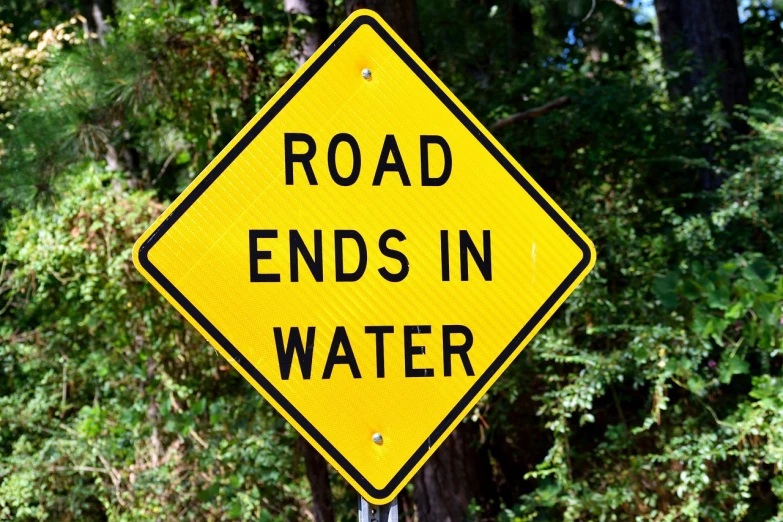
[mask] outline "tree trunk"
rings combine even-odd
[[[713,74],[717,80],[718,96],[726,112],[732,116],[737,105],[748,105],[748,84],[737,4],[735,0],[655,0],[664,64],[670,71],[680,71],[686,66],[678,80],[673,81],[669,88],[670,95],[675,99],[688,94]],[[732,126],[739,132],[747,132],[746,124],[739,118],[732,118]]]
[[[311,487],[312,497],[312,510],[315,522],[334,522],[334,515],[332,501],[332,495],[329,480],[327,464],[325,460],[311,444],[307,440],[300,436],[299,443],[305,462],[307,477]]]
[[[720,98],[726,110],[732,113],[737,105],[748,106],[749,100],[748,83],[746,65],[744,61],[744,49],[736,0],[709,0],[714,13],[715,27],[715,43],[719,52],[719,60],[723,63],[719,71]],[[736,129],[744,133],[749,130],[743,120],[737,120],[732,122]],[[742,128],[737,128],[738,123]]]
[[[91,33],[95,34],[101,46],[105,46],[105,42],[104,35],[109,32],[110,28],[106,20],[107,17],[113,17],[115,13],[113,0],[81,0],[81,10],[86,21],[86,25],[85,29]]]
[[[300,66],[323,44],[329,35],[329,29],[326,17],[327,11],[327,6],[325,0],[284,0],[284,8],[287,13],[294,14],[302,14],[313,18],[314,22],[312,26],[303,33],[302,48],[295,53],[294,56]]]
[[[463,522],[468,514],[468,508],[472,501],[483,508],[482,516],[492,518],[496,513],[496,495],[487,448],[480,444],[478,423],[468,422],[459,425],[414,477],[414,501],[419,522]]]
[[[398,501],[398,522],[415,522],[415,505],[407,490],[403,488],[397,497]]]
[[[543,387],[536,376],[526,373],[514,378],[528,377],[516,400],[501,408],[492,408],[487,419],[490,426],[486,443],[490,451],[495,468],[495,482],[499,497],[508,507],[518,503],[521,496],[532,493],[539,484],[537,480],[524,478],[527,473],[535,470],[537,465],[544,460],[553,443],[551,432],[542,424],[537,412],[540,405],[532,398],[540,394]],[[493,398],[493,404],[505,399],[504,395]]]
[[[533,25],[534,21],[529,3],[525,0],[505,0],[505,9],[508,22],[509,48],[509,57],[515,66],[531,58],[533,53],[534,40]]]
[[[408,45],[416,54],[421,55],[422,51],[422,44],[416,0],[345,0],[346,9],[349,13],[362,8],[370,9],[378,13]]]
[[[658,28],[664,65],[668,71],[679,71],[682,67],[681,61],[683,54],[688,47],[684,37],[684,25],[681,0],[655,0],[655,5],[658,22]],[[673,99],[678,99],[684,95],[686,90],[681,78],[671,79],[668,85],[669,96]]]

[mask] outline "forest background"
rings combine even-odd
[[[355,521],[356,494],[136,271],[131,262],[132,243],[353,9],[365,6],[377,10],[595,242],[599,256],[593,272],[403,492],[400,499],[405,521],[696,520],[783,520],[783,73],[783,2],[767,0],[506,0],[2,0],[0,9],[0,520],[115,521],[163,520]]]

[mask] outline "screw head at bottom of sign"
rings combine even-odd
[[[372,73],[370,69],[369,69],[366,68],[361,71],[362,77],[366,80],[370,80],[372,76]]]
[[[381,434],[379,433],[375,433],[372,437],[373,442],[378,445],[382,445],[383,443],[383,438]]]

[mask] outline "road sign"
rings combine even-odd
[[[369,11],[356,11],[191,184],[139,240],[133,254],[138,269],[281,414],[367,499],[386,504],[410,479],[592,268],[595,255],[590,241],[380,17]]]

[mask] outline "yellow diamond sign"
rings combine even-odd
[[[367,499],[387,503],[417,471],[592,268],[595,259],[592,243],[375,12],[355,12],[173,203],[137,243],[133,256],[138,269],[281,414]]]

